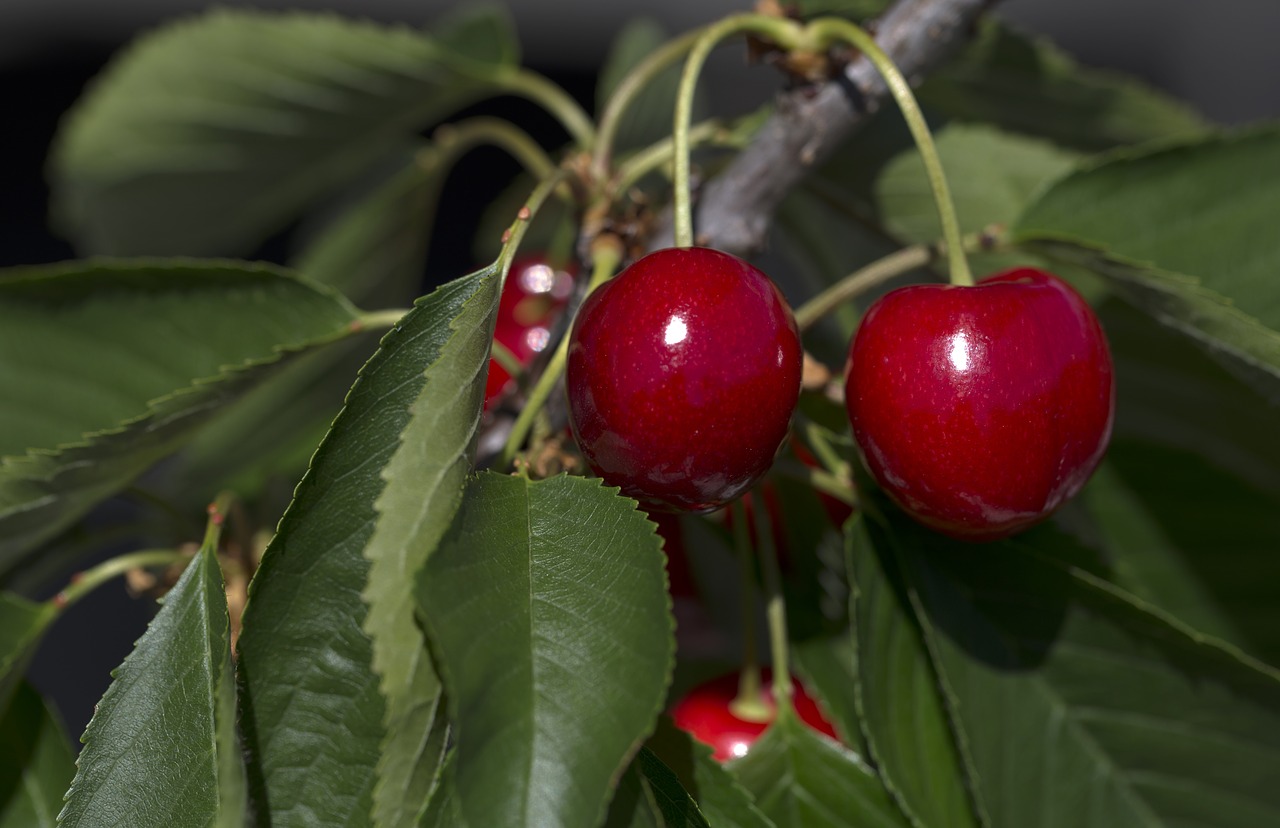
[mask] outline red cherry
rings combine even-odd
[[[761,271],[729,254],[705,248],[669,248],[644,256],[593,293],[582,306],[571,334],[566,380],[572,430],[590,467],[610,485],[658,510],[708,511],[744,492],[768,470],[787,432],[800,390],[802,350],[791,310],[773,283]]]
[[[851,345],[846,374],[846,402],[858,447],[870,472],[897,503],[920,522],[953,537],[978,541],[1007,537],[1042,520],[1078,492],[1099,463],[1110,437],[1115,405],[1113,366],[1106,339],[1098,320],[1081,296],[1058,277],[1036,269],[1020,268],[986,278],[973,287],[926,285],[905,287],[886,294],[869,309]]]
[[[573,287],[573,277],[569,271],[553,269],[542,256],[521,257],[512,263],[499,301],[494,339],[508,348],[522,366],[527,366],[548,344],[551,328],[567,303]],[[507,387],[512,376],[495,359],[491,359],[485,393],[486,411]]]
[[[737,673],[727,674],[695,687],[672,707],[671,714],[676,726],[713,748],[713,758],[721,762],[743,756],[766,729],[776,714],[770,671],[766,669],[761,673],[766,688],[764,694],[769,716],[767,721],[751,721],[738,717],[729,708],[738,694],[740,677]],[[800,719],[814,729],[834,739],[838,739],[834,728],[801,684],[793,678],[793,702]]]

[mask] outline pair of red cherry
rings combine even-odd
[[[894,290],[870,306],[851,345],[846,372],[846,401],[854,435],[866,465],[878,482],[907,513],[941,532],[973,541],[1009,536],[1044,519],[1079,490],[1102,458],[1115,409],[1111,355],[1099,322],[1084,300],[1065,281],[1040,270],[1021,268],[986,278],[973,287],[919,285]],[[669,248],[643,257],[592,294],[581,308],[571,334],[566,382],[573,433],[588,463],[605,481],[654,510],[710,511],[740,496],[767,471],[787,434],[800,391],[802,349],[791,309],[768,277],[741,259],[707,248]]]

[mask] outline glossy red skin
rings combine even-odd
[[[1044,519],[1079,491],[1101,460],[1110,437],[1115,405],[1114,370],[1106,338],[1096,316],[1075,290],[1054,275],[1022,267],[984,279],[972,287],[929,285],[905,287],[885,295],[869,309],[852,343],[846,371],[846,401],[857,444],[872,475],[904,510],[935,530],[960,539],[979,541],[1005,538]]]
[[[568,271],[551,269],[543,257],[535,255],[518,259],[512,263],[499,301],[494,339],[507,347],[522,366],[528,366],[545,347],[551,328],[567,303],[573,286],[573,277]],[[491,358],[485,392],[485,409],[489,408],[506,388],[512,377],[497,360]]]
[[[738,693],[740,677],[736,672],[719,677],[696,687],[673,706],[671,712],[675,725],[713,748],[713,758],[722,762],[745,755],[751,746],[767,728],[769,723],[742,720],[730,711],[730,705]],[[800,719],[817,731],[838,740],[834,728],[801,684],[793,678],[793,702]],[[774,704],[769,671],[763,672],[766,701],[772,709]]]
[[[791,309],[765,274],[738,258],[707,248],[670,249],[648,254],[595,291],[581,307],[571,335],[566,378],[572,431],[589,465],[604,481],[655,510],[708,512],[740,495],[768,470],[787,432],[800,390],[802,350]]]

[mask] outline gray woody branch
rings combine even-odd
[[[742,256],[762,248],[775,210],[787,194],[809,170],[829,157],[888,97],[887,85],[869,60],[860,55],[846,66],[842,76],[817,89],[799,89],[783,95],[776,109],[752,143],[702,189],[695,211],[696,242]],[[980,14],[996,0],[897,0],[874,25],[876,41],[914,86],[969,36]],[[650,244],[652,250],[673,244],[669,214]]]

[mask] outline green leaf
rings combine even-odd
[[[383,734],[384,705],[372,666],[372,643],[364,631],[367,609],[362,597],[370,564],[364,554],[380,517],[374,506],[387,484],[380,473],[400,446],[402,433],[411,421],[411,408],[427,382],[425,371],[438,360],[453,334],[453,322],[479,291],[494,292],[489,270],[447,283],[422,300],[384,337],[380,349],[366,364],[301,483],[252,584],[239,649],[246,736],[254,798],[280,824],[343,825],[368,824]]]
[[[968,789],[971,768],[951,724],[947,704],[954,701],[936,673],[913,607],[905,602],[901,585],[890,583],[897,575],[887,572],[867,532],[865,516],[851,526],[849,546],[850,567],[857,590],[853,599],[858,659],[857,664],[856,699],[871,755],[885,782],[916,826],[971,828],[988,822],[980,815]]]
[[[300,213],[306,205],[350,179],[413,136],[421,127],[497,90],[513,56],[503,25],[487,17],[454,20],[435,37],[403,27],[390,27],[328,15],[221,9],[163,27],[142,38],[107,69],[73,110],[56,139],[50,160],[54,211],[61,227],[83,251],[120,254],[242,254]]]
[[[1106,463],[1082,495],[1100,530],[1104,548],[1115,561],[1115,581],[1197,630],[1229,641],[1271,663],[1280,664],[1280,540],[1280,524],[1274,517],[1280,509],[1280,486],[1260,487],[1230,474],[1198,455],[1137,440],[1113,440]]]
[[[424,807],[417,823],[420,828],[465,828],[456,793],[456,749],[452,749],[446,754],[440,770],[439,778],[430,798]]]
[[[348,336],[357,312],[340,296],[274,267],[223,262],[97,261],[11,270],[0,281],[0,372],[7,400],[0,415],[0,477],[0,571],[12,565],[15,559],[74,522],[97,502],[120,490],[156,461],[177,449],[215,412],[267,377],[286,357]]]
[[[1280,674],[1230,647],[1201,636],[1103,580],[1069,564],[1041,542],[1062,537],[1037,530],[1006,542],[978,545],[957,543],[922,529],[891,512],[898,559],[926,615],[919,616],[941,677],[954,696],[954,726],[964,733],[976,773],[975,782],[994,826],[1042,825],[1058,815],[1071,814],[1092,826],[1171,825],[1258,826],[1280,822],[1280,792],[1269,769],[1280,767]]]
[[[387,705],[384,717],[386,735],[378,765],[379,781],[374,793],[374,817],[379,826],[401,825],[414,818],[427,799],[443,754],[446,728],[435,729],[438,739],[428,738],[440,704],[441,688],[416,619],[412,578],[441,541],[460,502],[470,468],[484,394],[499,293],[504,273],[495,265],[470,277],[478,283],[475,291],[440,332],[438,351],[426,370],[425,383],[410,407],[410,420],[401,432],[399,447],[381,471],[385,486],[375,504],[380,519],[363,553],[371,563],[362,597],[369,609],[363,628],[373,642],[373,668],[381,677],[380,689]]]
[[[54,715],[34,689],[23,682],[0,718],[0,828],[53,828],[63,803],[63,795],[75,775],[75,756],[66,736]]]
[[[1004,132],[988,125],[951,124],[935,134],[935,143],[947,176],[962,232],[977,232],[993,224],[1006,225],[1014,220],[1044,186],[1069,171],[1077,162],[1078,156],[1041,140]],[[903,240],[932,243],[942,235],[935,201],[918,151],[913,149],[893,157],[875,183],[875,192],[881,216],[889,229]]]
[[[486,473],[472,480],[448,536],[423,568],[418,582],[420,610],[438,657],[457,731],[457,796],[466,822],[476,825],[595,825],[603,815],[612,783],[655,722],[671,675],[675,645],[660,544],[653,526],[633,504],[595,481],[563,476],[531,483],[523,478]]]
[[[793,715],[781,715],[743,758],[731,762],[730,768],[748,790],[753,793],[761,810],[780,828],[904,828],[909,825],[876,774],[855,753],[812,730]]]
[[[642,828],[647,825],[656,828],[709,828],[709,823],[694,800],[681,784],[676,774],[661,761],[653,752],[642,746],[618,784],[605,823],[605,828]]]
[[[1166,324],[1195,339],[1217,357],[1276,395],[1280,384],[1280,285],[1273,277],[1280,265],[1280,241],[1268,217],[1280,194],[1280,129],[1262,128],[1197,143],[1115,155],[1059,181],[1022,215],[1012,232],[1014,240],[1070,262],[1085,264],[1108,278],[1126,298]]]
[[[983,20],[977,38],[959,55],[932,75],[917,93],[923,105],[960,120],[990,123],[999,127],[1045,138],[1066,146],[1091,151],[1157,139],[1188,137],[1207,131],[1207,124],[1184,104],[1126,75],[1080,67],[1073,59],[1044,40],[1021,35],[996,20]]]
[[[190,563],[147,630],[120,667],[85,731],[77,771],[57,824],[66,826],[114,824],[136,826],[242,826],[247,818],[245,772],[236,732],[236,704],[227,603],[214,545],[207,543]]]
[[[0,711],[4,710],[12,693],[20,684],[29,661],[45,630],[56,616],[54,605],[47,603],[38,604],[7,592],[0,592]]]

